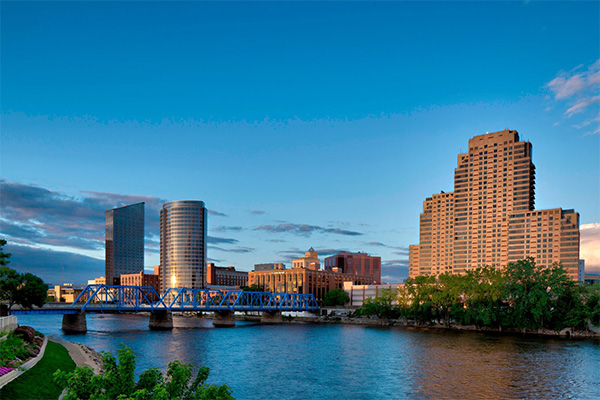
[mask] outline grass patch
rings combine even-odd
[[[62,391],[60,387],[53,382],[53,374],[58,369],[69,372],[73,371],[76,366],[65,347],[52,341],[48,341],[44,356],[34,367],[23,374],[0,390],[0,398],[4,400],[17,399],[58,399]]]

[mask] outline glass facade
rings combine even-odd
[[[116,284],[121,274],[129,274],[138,273],[144,269],[144,229],[145,203],[142,202],[128,206],[107,210],[105,214],[106,219],[105,232],[105,275],[107,284]]]
[[[174,201],[163,204],[160,217],[160,254],[161,276],[161,291],[163,292],[170,288],[204,288],[206,284],[206,255],[207,211],[202,201]]]

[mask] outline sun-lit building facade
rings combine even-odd
[[[248,277],[249,281],[249,285],[257,285],[264,290],[270,292],[278,292],[308,294],[313,294],[318,302],[321,302],[325,293],[333,289],[343,289],[344,282],[352,282],[356,284],[369,284],[374,283],[373,277],[350,274],[346,274],[331,270],[324,270],[320,269],[320,262],[318,256],[318,252],[311,247],[305,254],[305,256],[292,260],[292,267],[289,269],[276,269],[256,271],[250,271]]]
[[[538,265],[547,266],[560,261],[572,279],[577,279],[579,254],[579,214],[573,210],[554,209],[534,210],[535,196],[535,167],[532,161],[532,143],[520,140],[518,132],[507,130],[479,135],[469,140],[469,152],[458,155],[454,182],[455,192],[434,194],[423,202],[423,211],[420,216],[420,243],[409,247],[409,276],[434,275],[445,273],[464,273],[469,269],[484,266],[502,267],[527,257],[533,257]]]
[[[160,214],[160,269],[161,293],[170,288],[204,288],[206,284],[206,248],[207,226],[207,211],[203,201],[184,200],[168,202],[164,204]]]

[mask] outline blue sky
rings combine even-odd
[[[208,256],[220,265],[232,265],[247,271],[257,262],[288,262],[312,245],[326,255],[336,250],[364,251],[383,257],[385,279],[394,282],[407,275],[407,246],[418,242],[418,221],[423,199],[442,190],[451,192],[457,153],[466,150],[469,137],[489,131],[513,128],[533,144],[537,176],[535,208],[572,207],[582,214],[582,254],[591,270],[600,270],[600,147],[599,140],[600,30],[598,2],[173,2],[1,2],[1,226],[16,268],[37,270],[48,281],[59,282],[58,270],[77,282],[103,274],[103,210],[134,201],[147,201],[147,266],[157,263],[158,208],[167,200],[200,199],[210,208]]]

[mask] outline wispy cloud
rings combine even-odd
[[[243,229],[243,228],[239,226],[217,226],[219,227],[211,228],[212,231],[219,232],[226,232],[235,231],[235,232],[244,230]]]
[[[265,214],[265,211],[257,210],[249,210],[250,214],[255,215],[260,215]]]
[[[370,242],[366,242],[365,244],[370,246],[374,246],[387,247],[384,243],[380,242],[372,241]]]
[[[45,283],[55,284],[59,284],[63,283],[63,278],[69,282],[77,284],[82,284],[87,282],[87,280],[104,275],[104,261],[94,258],[69,252],[63,252],[17,245],[9,242],[4,249],[5,252],[11,253],[10,263],[10,267],[20,272],[30,272],[42,278]]]
[[[578,66],[568,72],[561,72],[545,86],[554,94],[554,100],[562,107],[567,107],[563,114],[565,118],[569,119],[577,115],[581,116],[582,122],[571,125],[578,130],[593,124],[597,125],[599,113],[598,107],[591,107],[600,102],[600,97],[598,94],[600,87],[600,58],[586,69],[583,65]],[[599,129],[592,129],[583,136],[599,133]]]
[[[224,217],[228,217],[228,215],[224,213],[220,212],[219,212],[215,210],[208,209],[207,211],[209,215],[213,216]]]
[[[400,283],[408,277],[408,259],[393,259],[391,260],[386,260],[382,261],[381,281],[385,283]]]
[[[232,248],[228,248],[228,249],[216,246],[209,245],[208,248],[209,249],[215,250],[223,252],[234,253],[249,253],[254,251],[255,249],[254,248],[240,247]]]
[[[589,106],[600,101],[600,96],[594,96],[594,97],[583,99],[574,104],[572,107],[568,108],[566,112],[565,111],[565,115],[569,118],[575,114],[582,113]]]
[[[291,233],[296,235],[308,237],[313,233],[318,232],[316,233],[334,234],[350,236],[358,236],[363,235],[362,233],[338,228],[327,228],[319,226],[303,224],[285,223],[275,225],[262,225],[254,229],[274,233]]]
[[[4,235],[14,242],[29,246],[44,245],[84,250],[100,250],[104,248],[105,221],[105,211],[113,208],[135,203],[144,202],[146,219],[145,224],[147,238],[159,237],[159,211],[166,200],[150,196],[128,195],[90,191],[81,191],[79,196],[73,196],[60,192],[51,190],[32,184],[24,184],[2,180],[0,184],[2,203],[0,218],[0,229]]]
[[[238,240],[237,239],[229,238],[224,238],[211,236],[207,236],[207,243],[212,244],[237,244]]]

